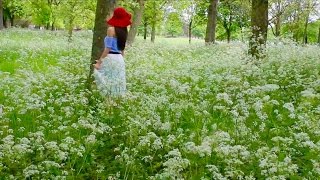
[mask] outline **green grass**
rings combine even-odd
[[[105,179],[109,178],[120,179],[262,179],[315,179],[319,178],[320,150],[319,126],[320,104],[320,86],[319,82],[320,54],[317,46],[299,46],[286,42],[278,42],[268,46],[266,59],[258,61],[247,55],[247,45],[236,42],[229,44],[223,42],[210,46],[205,46],[203,40],[194,40],[190,46],[186,38],[157,38],[154,44],[137,37],[136,42],[126,50],[125,56],[127,85],[128,92],[124,98],[116,99],[102,97],[96,89],[91,92],[84,88],[89,68],[92,33],[86,32],[76,32],[73,42],[69,43],[65,32],[34,31],[19,29],[0,31],[0,104],[4,111],[0,118],[0,170],[1,178],[32,179]]]

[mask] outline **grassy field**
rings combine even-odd
[[[66,32],[32,31],[17,29],[0,31],[0,106],[3,112],[0,111],[0,179],[203,179],[317,179],[320,175],[320,53],[319,46],[300,46],[288,41],[284,42],[272,42],[268,46],[266,59],[258,61],[247,56],[247,45],[242,43],[221,43],[211,46],[205,46],[201,40],[196,40],[189,46],[187,39],[177,38],[173,39],[157,38],[155,45],[138,38],[134,46],[128,47],[125,55],[128,93],[123,99],[113,99],[101,97],[95,89],[91,92],[85,89],[85,84],[89,70],[92,33],[88,32],[76,32],[72,43],[68,43]]]

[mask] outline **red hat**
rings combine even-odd
[[[119,7],[115,9],[112,17],[108,20],[107,21],[108,24],[112,26],[119,27],[126,27],[130,25],[131,25],[131,14],[127,12],[124,8],[120,7]]]

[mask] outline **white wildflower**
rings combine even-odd
[[[279,85],[275,84],[267,84],[265,85],[260,87],[261,90],[265,92],[270,92],[278,90],[280,87]]]
[[[312,88],[308,89],[307,89],[301,92],[301,96],[303,97],[310,98],[316,98],[317,96],[315,93],[314,89],[310,89]]]
[[[0,104],[0,117],[4,116],[3,115],[3,105]]]
[[[56,168],[60,168],[61,167],[60,164],[57,163],[53,161],[43,161],[42,163],[45,167],[50,168],[55,167]]]
[[[232,105],[233,103],[233,102],[227,93],[220,93],[216,95],[217,100],[222,100],[228,104],[228,105]]]
[[[105,166],[99,164],[97,167],[96,173],[97,172],[99,174],[100,174],[104,171],[105,167]]]
[[[294,113],[295,109],[293,103],[286,103],[282,106],[285,108],[288,110],[289,110],[290,113]]]
[[[268,95],[265,96],[261,99],[265,102],[269,101],[270,100],[270,96]]]
[[[229,178],[224,177],[219,171],[218,167],[217,167],[214,165],[207,165],[206,167],[208,168],[209,172],[213,173],[212,174],[212,178],[215,179],[223,180],[227,180]]]
[[[145,163],[150,162],[154,159],[153,158],[152,156],[146,156],[142,157],[142,159]]]
[[[75,142],[75,140],[71,137],[66,137],[66,138],[62,140],[64,142],[68,144],[74,144]]]
[[[4,138],[2,140],[5,145],[7,145],[11,146],[15,144],[14,140],[14,136],[13,135],[9,135]]]
[[[170,135],[167,136],[167,141],[165,141],[169,144],[171,144],[176,141],[176,137],[175,136],[170,134]]]
[[[15,133],[14,132],[14,130],[12,129],[8,129],[8,133],[11,134]]]
[[[319,162],[315,160],[311,160],[311,161],[313,165],[313,172],[315,172],[319,177],[320,175],[320,163]]]
[[[44,147],[45,146],[48,150],[56,151],[60,149],[59,148],[57,144],[57,142],[52,141],[50,142],[45,143]]]
[[[153,143],[152,146],[155,150],[161,149],[163,146],[162,142],[160,138],[156,138]]]
[[[68,153],[63,151],[60,151],[60,150],[54,155],[61,161],[63,161],[67,159],[68,157]]]
[[[162,123],[162,125],[160,129],[166,131],[168,131],[168,133],[171,129],[171,124],[168,120],[168,122]]]
[[[17,130],[20,132],[24,132],[25,131],[25,127],[21,127]]]
[[[179,173],[181,172],[189,166],[190,162],[188,159],[185,159],[181,157],[181,154],[179,150],[177,149],[175,149],[171,151],[164,157],[168,157],[168,160],[163,163],[164,168],[164,172],[160,174],[156,175],[159,177],[159,176],[163,176],[169,178],[169,177],[173,177],[176,179],[181,179],[182,177],[183,176]]]
[[[32,165],[29,166],[23,170],[24,177],[27,178],[31,177],[31,176],[39,174],[40,172],[37,167],[38,166]]]
[[[94,144],[96,141],[96,136],[93,134],[89,135],[86,139],[86,143],[90,144]]]

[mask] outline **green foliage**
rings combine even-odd
[[[138,4],[137,0],[118,0],[117,2],[119,6],[126,8],[126,10],[130,11],[132,12],[134,8],[139,6],[139,2]]]
[[[4,4],[4,17],[6,20],[13,19],[21,19],[26,25],[31,24],[44,27],[48,29],[69,29],[70,32],[73,28],[82,29],[93,29],[96,4],[96,0],[22,0],[3,0]],[[142,23],[138,29],[139,34],[144,34],[144,25],[147,25],[147,34],[151,34],[153,25],[156,31],[155,34],[160,35],[165,35],[167,34],[176,36],[182,34],[181,27],[183,27],[184,35],[188,34],[188,27],[191,23],[192,36],[197,37],[203,37],[206,29],[202,27],[206,25],[209,0],[145,0],[145,11],[143,15]],[[298,1],[278,0],[269,0],[269,20],[272,27],[269,32],[275,31],[275,25],[278,16],[280,21],[282,36],[291,38],[298,42],[303,42],[305,20],[309,15],[310,23],[308,31],[309,42],[315,42],[316,38],[315,28],[313,22],[318,16],[319,12],[319,1],[315,0]],[[248,29],[250,25],[251,9],[251,1],[245,0],[220,0],[218,7],[218,26],[216,35],[219,40],[225,40],[231,33],[231,39],[240,39],[244,40],[244,36],[249,36],[243,30]],[[134,8],[139,5],[138,0],[118,0],[116,5],[122,6],[132,13]],[[178,18],[167,19],[173,11],[179,14],[180,23]],[[179,24],[181,28],[177,28]]]
[[[76,25],[80,28],[84,28],[85,26],[87,29],[89,24],[89,27],[93,27],[94,13],[93,9],[88,9],[88,6],[91,6],[92,1],[86,1],[86,3],[83,3],[82,0],[66,0],[61,3],[60,18],[64,17],[64,25],[65,23],[67,29],[73,29]]]
[[[51,7],[47,4],[47,1],[43,0],[36,0],[30,2],[30,12],[32,19],[32,20],[35,24],[39,26],[44,25],[50,24],[52,20],[52,11]]]
[[[310,37],[310,42],[314,42],[314,28],[312,27],[316,18],[319,18],[318,14],[319,12],[319,2],[315,0],[307,0],[305,1],[281,1],[277,2],[278,6],[274,5],[272,9],[271,7],[271,12],[276,11],[272,14],[275,14],[273,18],[272,16],[273,24],[276,19],[276,13],[278,13],[280,17],[280,21],[283,27],[280,31],[283,33],[284,37],[288,37],[294,39],[298,43],[302,43],[303,41],[304,34],[306,22],[307,20],[310,25],[307,30],[308,37]],[[274,7],[282,7],[280,8],[274,8]]]
[[[167,12],[168,2],[171,0],[147,0],[145,3],[145,9],[143,14],[142,25],[146,24],[150,30],[151,35],[152,39],[153,32],[154,34],[161,34],[161,25]]]
[[[28,1],[24,0],[22,1],[10,0],[4,1],[5,18],[11,18],[12,15],[15,18],[25,19],[29,21],[29,23],[39,26],[43,26],[47,28],[51,27],[54,28],[65,28],[66,26],[70,26],[70,21],[72,21],[72,28],[76,25],[80,28],[93,28],[94,12],[95,12],[96,0],[90,0],[86,1],[80,0],[68,0],[64,1],[58,0],[36,0]]]
[[[268,46],[266,59],[256,63],[246,52],[247,45],[240,43],[223,43],[213,46],[205,46],[200,40],[191,45],[187,44],[187,39],[175,38],[164,38],[153,44],[148,44],[140,39],[128,48],[125,56],[128,94],[121,98],[104,98],[95,90],[88,92],[85,88],[90,56],[92,33],[76,32],[73,42],[68,43],[64,32],[38,31],[30,31],[18,29],[11,29],[0,33],[1,54],[0,59],[0,174],[3,179],[180,179],[278,179],[315,179],[319,178],[320,156],[319,119],[320,107],[319,60],[320,52],[318,46],[302,46],[286,41]],[[89,99],[93,105],[88,105]]]
[[[165,26],[167,33],[167,35],[174,37],[174,36],[178,36],[182,35],[183,31],[182,26],[183,28],[183,25],[181,21],[181,18],[178,13],[174,12],[171,12],[168,16],[166,23],[166,26]]]
[[[241,29],[249,26],[249,11],[250,7],[247,2],[241,1],[222,0],[219,4],[218,9],[218,14],[219,26],[220,28],[224,28],[224,32],[219,32],[219,28],[217,34],[218,34],[217,38],[220,39],[227,39],[229,35],[232,39],[238,36],[233,34],[234,33],[238,33],[242,30]]]
[[[26,5],[26,0],[3,0],[3,3],[4,19],[10,19],[16,17],[21,17],[26,13],[24,7],[25,3]]]
[[[303,26],[300,26],[296,25],[294,31],[293,30],[292,24],[284,24],[282,29],[282,33],[285,38],[289,38],[292,39],[295,37],[300,40],[302,40],[298,42],[301,43],[304,35],[304,30]],[[320,20],[313,22],[308,25],[308,32],[307,30],[308,42],[311,43],[317,43],[318,41],[318,34],[319,32]]]
[[[207,20],[207,13],[208,7],[210,3],[209,0],[204,0],[206,1],[200,1],[197,5],[196,11],[195,20],[199,22],[199,24],[206,24]]]
[[[199,26],[194,26],[196,27],[192,28],[192,35],[198,38],[204,38],[205,36],[206,26],[204,25],[197,25]]]

